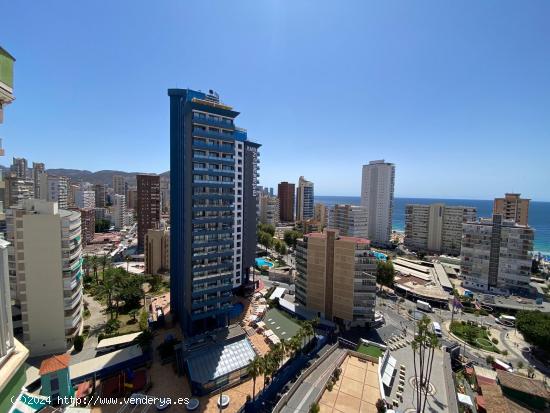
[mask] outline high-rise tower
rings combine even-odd
[[[188,89],[169,89],[170,103],[171,175],[171,232],[170,237],[171,259],[171,305],[185,332],[192,335],[228,324],[231,305],[232,290],[247,282],[249,270],[254,264],[256,241],[256,227],[258,200],[257,187],[258,181],[259,145],[248,140],[246,130],[236,127],[233,121],[240,113],[220,102],[218,95],[213,92],[205,93]]]

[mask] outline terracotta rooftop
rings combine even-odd
[[[497,378],[500,385],[504,387],[508,388],[527,394],[545,399],[550,399],[550,394],[543,382],[516,374],[500,370],[497,373]]]
[[[67,368],[69,366],[70,356],[69,354],[63,354],[59,355],[55,355],[41,362],[39,374],[42,376],[59,370]]]
[[[484,407],[485,407],[487,413],[530,413],[530,410],[514,402],[503,395],[500,387],[496,384],[491,384],[479,383],[482,391],[482,397],[477,396],[476,401]]]

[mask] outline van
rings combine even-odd
[[[442,337],[442,333],[440,324],[439,323],[434,321],[433,323],[432,321],[432,329],[434,334],[438,337]]]

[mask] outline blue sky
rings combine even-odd
[[[550,23],[550,2],[546,1],[336,1],[141,1],[131,0],[60,1],[12,1],[3,3],[0,43],[17,58],[15,80],[16,101],[5,110],[5,123],[0,128],[6,152],[5,165],[14,155],[45,162],[47,167],[162,172],[169,169],[168,88],[179,87],[218,91],[223,101],[240,110],[239,125],[247,128],[251,138],[261,143],[261,185],[272,186],[283,179],[296,182],[301,174],[315,183],[318,195],[360,195],[361,165],[376,158],[396,162],[396,195],[487,199],[513,190],[536,200],[550,201]]]

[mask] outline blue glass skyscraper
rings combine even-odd
[[[258,202],[257,185],[258,181],[259,145],[248,140],[246,131],[235,126],[234,121],[239,114],[230,107],[220,102],[218,95],[212,91],[205,93],[188,89],[169,89],[170,105],[171,187],[171,308],[186,334],[193,335],[228,324],[233,292],[248,281],[249,270],[254,264],[256,244],[256,213]]]

